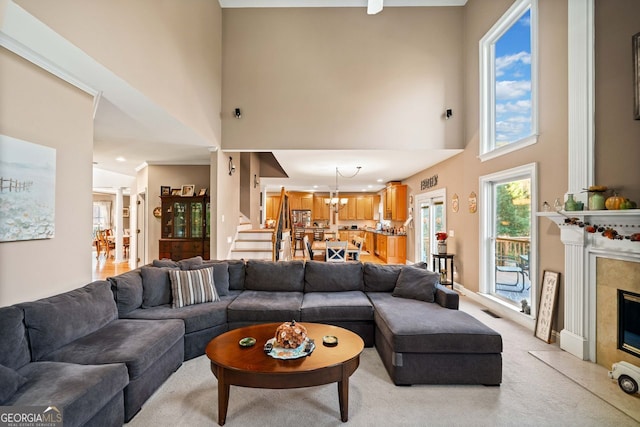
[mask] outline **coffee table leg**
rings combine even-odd
[[[224,425],[226,421],[226,417],[228,406],[230,389],[230,385],[225,382],[224,375],[224,369],[220,369],[218,377],[218,422],[220,426]]]
[[[347,376],[337,383],[338,387],[339,402],[340,408],[341,422],[348,422],[348,413],[349,391],[349,377]]]

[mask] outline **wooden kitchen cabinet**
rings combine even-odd
[[[277,216],[279,207],[280,200],[280,196],[267,196],[266,201],[265,208],[265,215],[266,219],[275,220]]]
[[[312,199],[313,203],[312,218],[316,220],[328,221],[330,218],[330,208],[326,201],[329,198],[321,195],[313,195]]]
[[[407,217],[407,186],[399,184],[388,185],[383,192],[383,208],[384,220],[405,221]]]
[[[372,254],[374,253],[375,249],[375,240],[376,234],[372,232],[368,231],[367,230],[364,234],[365,240],[364,248],[363,249],[368,251]]]
[[[379,233],[375,235],[376,243],[375,250],[375,254],[386,263],[391,264],[406,264],[406,235],[388,235]]]

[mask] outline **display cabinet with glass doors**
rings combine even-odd
[[[209,259],[210,247],[210,201],[208,196],[195,196],[191,197],[175,196],[161,196],[161,207],[162,211],[161,218],[161,238],[159,242],[159,259],[165,258],[177,260],[200,256],[204,259]]]

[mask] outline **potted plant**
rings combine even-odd
[[[438,242],[438,247],[437,245],[438,253],[441,254],[446,254],[447,252],[447,245],[446,240],[448,236],[446,232],[436,232],[435,235]]]

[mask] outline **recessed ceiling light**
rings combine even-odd
[[[316,185],[314,185],[313,188],[316,189],[319,187]]]
[[[124,162],[127,160],[124,157],[120,156],[115,159],[115,160],[120,162]]]
[[[383,182],[383,180],[384,179],[381,178],[377,179],[377,182]]]
[[[368,188],[373,188],[373,186],[372,185],[368,185]]]

